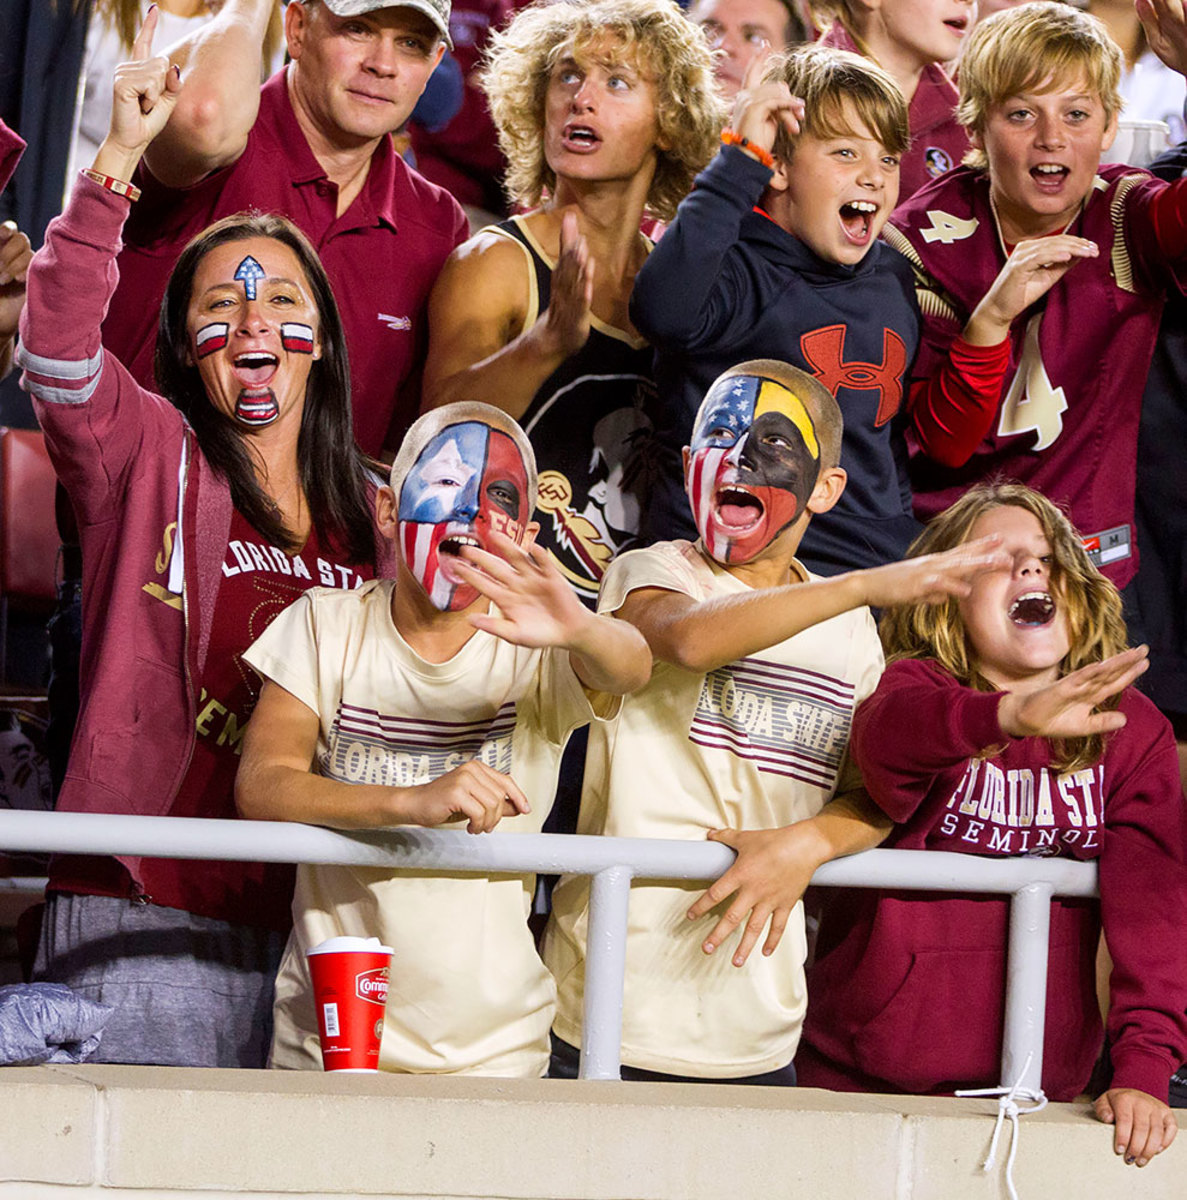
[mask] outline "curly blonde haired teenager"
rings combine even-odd
[[[541,466],[542,544],[550,550],[573,585],[591,605],[609,558],[633,541],[650,494],[651,352],[630,321],[627,308],[636,275],[652,248],[640,229],[645,213],[668,219],[717,144],[725,116],[707,40],[671,0],[592,0],[588,2],[536,3],[522,10],[492,42],[484,81],[509,168],[508,190],[529,212],[482,231],[454,252],[438,280],[430,302],[430,344],[423,391],[427,408],[466,398],[500,406],[521,422],[531,440]]]
[[[483,82],[508,166],[506,185],[512,200],[531,207],[556,188],[556,173],[546,156],[544,143],[545,105],[551,71],[562,58],[603,57],[608,44],[654,85],[657,132],[655,173],[647,196],[647,210],[664,221],[670,219],[699,171],[715,150],[723,122],[722,102],[714,85],[713,68],[704,37],[675,4],[650,0],[597,0],[593,3],[538,3],[524,10],[506,30],[493,35]]]

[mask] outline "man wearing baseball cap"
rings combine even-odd
[[[341,310],[349,348],[356,438],[372,455],[396,446],[419,407],[419,378],[426,337],[424,307],[429,289],[449,252],[468,234],[464,215],[453,198],[412,171],[397,154],[390,135],[403,125],[449,43],[449,0],[293,0],[284,13],[290,65],[258,87],[261,45],[273,0],[227,0],[220,12],[197,33],[165,51],[181,71],[184,87],[171,121],[146,156],[135,183],[143,190],[125,230],[126,245],[118,260],[121,279],[103,330],[107,343],[144,386],[151,386],[158,304],[177,253],[193,235],[224,215],[251,208],[283,213],[295,221],[319,250]]]

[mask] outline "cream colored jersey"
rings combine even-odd
[[[260,674],[280,685],[320,716],[315,768],[324,776],[345,782],[405,786],[426,783],[474,757],[513,777],[532,804],[532,813],[502,820],[496,832],[538,833],[553,799],[562,748],[569,734],[594,716],[565,651],[519,648],[478,630],[451,660],[435,665],[420,658],[399,635],[391,617],[392,580],[375,580],[352,592],[312,589],[279,616],[243,657]],[[293,903],[294,927],[277,980],[272,1066],[320,1070],[321,1062],[305,952],[337,935],[373,936],[394,949],[379,1066],[392,1071],[538,1076],[546,1070],[555,991],[526,923],[535,879],[518,875],[488,877],[302,864]]]
[[[875,687],[884,661],[869,609],[862,608],[826,621],[757,654],[704,674],[657,662],[650,684],[625,699],[616,719],[591,731],[578,832],[618,836],[703,839],[710,828],[775,828],[815,815],[834,794],[861,783],[846,756],[852,710]],[[634,884],[631,889],[621,1061],[632,1066],[672,1074],[721,1079],[778,1070],[793,1058],[806,1006],[804,975],[805,938],[802,905],[796,907],[774,955],[752,954],[743,968],[732,966],[733,940],[708,957],[700,947],[721,910],[693,923],[685,912],[707,884]],[[746,592],[748,588],[688,542],[671,542],[624,554],[613,563],[603,582],[598,610],[615,612],[632,590],[654,587],[682,593],[698,601]],[[555,890],[544,956],[558,984],[557,1035],[574,1045],[580,1044],[589,880],[566,876]]]

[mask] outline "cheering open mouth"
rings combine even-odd
[[[271,381],[279,367],[279,359],[275,354],[253,351],[240,354],[233,359],[232,370],[235,377],[245,390],[253,390],[266,387]]]
[[[1012,601],[1008,610],[1009,619],[1016,625],[1023,628],[1042,628],[1051,624],[1056,614],[1056,603],[1050,593],[1042,590],[1031,590],[1021,594]]]
[[[714,515],[723,528],[735,533],[744,533],[756,527],[761,521],[765,513],[765,507],[760,499],[749,490],[738,485],[731,484],[719,488],[714,497]]]

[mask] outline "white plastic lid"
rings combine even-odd
[[[351,936],[338,936],[325,941],[307,951],[307,956],[328,953],[355,952],[362,952],[391,955],[395,952],[389,947],[382,945],[379,939],[374,937],[366,938]]]

